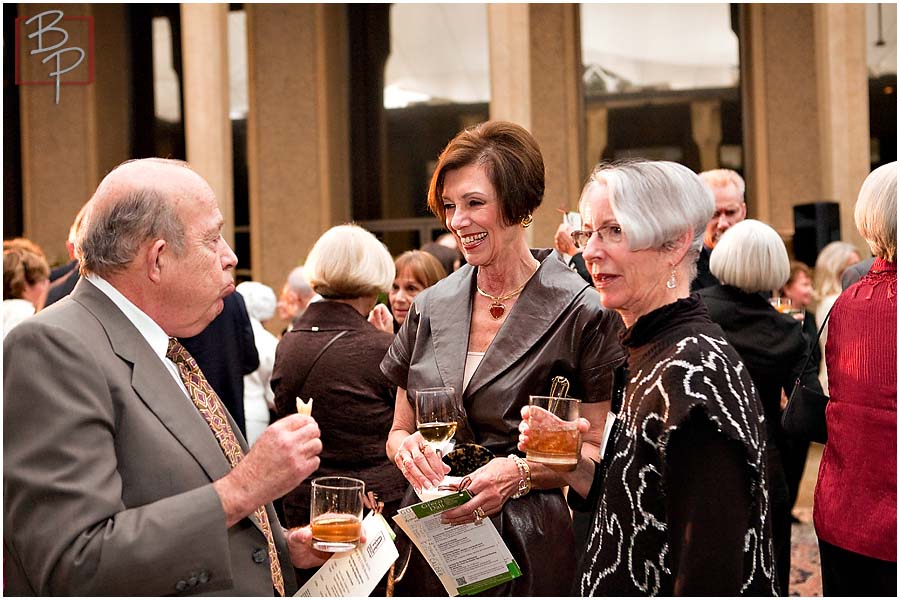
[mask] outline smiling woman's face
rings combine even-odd
[[[623,232],[621,240],[614,243],[608,240],[601,241],[596,234],[591,236],[583,252],[583,257],[588,267],[595,287],[599,292],[603,306],[617,311],[623,318],[627,326],[631,326],[637,318],[668,303],[666,282],[671,272],[667,254],[657,249],[648,249],[633,251],[628,248],[627,234]],[[605,183],[594,183],[587,188],[580,201],[580,210],[583,221],[583,230],[588,231],[620,226],[610,206],[608,188]]]
[[[442,197],[445,213],[445,223],[448,228],[460,241],[460,246],[468,263],[475,266],[487,266],[493,264],[506,249],[512,247],[514,240],[524,231],[518,226],[506,226],[503,222],[500,202],[483,166],[479,164],[473,164],[449,171],[445,174]]]

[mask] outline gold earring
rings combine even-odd
[[[521,221],[521,225],[523,228],[527,228],[532,224],[533,220],[533,218],[531,214],[527,214]]]

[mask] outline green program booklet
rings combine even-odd
[[[473,595],[521,576],[521,570],[491,521],[487,518],[483,523],[451,526],[440,523],[440,513],[466,503],[472,498],[468,491],[452,492],[445,496],[400,509],[394,520],[415,544],[441,581],[450,596]]]

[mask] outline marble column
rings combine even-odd
[[[699,150],[700,157],[701,171],[719,168],[719,158],[718,153],[722,138],[721,115],[721,104],[719,100],[705,100],[691,102],[691,118],[692,136]]]
[[[130,53],[128,47],[125,8],[121,5],[71,4],[62,5],[19,4],[19,80],[28,83],[20,86],[20,133],[22,168],[23,235],[38,243],[44,250],[50,264],[68,262],[65,246],[69,228],[78,210],[90,198],[103,175],[116,165],[129,157]],[[49,10],[62,10],[64,18],[53,26],[67,31],[68,39],[63,48],[81,48],[86,53],[82,62],[70,72],[62,75],[59,96],[57,104],[54,79],[48,74],[56,68],[55,59],[41,63],[51,52],[29,53],[38,48],[38,39],[25,37],[37,30],[38,22],[25,23],[29,18]],[[75,64],[78,57],[76,51],[60,54],[60,70]],[[46,33],[42,47],[47,48],[57,43],[58,35]],[[42,19],[44,28],[50,27],[54,17],[48,16]],[[71,83],[90,81],[93,62],[93,81],[84,85]]]

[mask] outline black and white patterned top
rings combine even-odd
[[[734,581],[713,582],[736,595],[776,595],[765,473],[765,432],[762,409],[747,370],[717,324],[711,322],[703,304],[694,295],[641,317],[621,338],[628,353],[628,368],[621,371],[614,403],[618,418],[587,501],[595,509],[579,584],[581,596],[630,595],[672,596],[677,590],[676,575],[686,573],[685,565],[673,565],[673,554],[681,560],[698,560],[686,551],[683,537],[675,541],[669,526],[673,496],[686,493],[679,485],[684,480],[671,478],[669,440],[675,430],[704,431],[741,451],[731,467],[745,479],[730,477],[731,481],[749,481],[749,495],[745,483],[733,493],[715,484],[701,490],[691,489],[688,504],[730,507],[732,499],[749,498],[749,504],[729,526],[738,528],[731,539],[743,539],[743,569],[738,565],[740,548],[722,548],[737,557]],[[710,468],[705,456],[689,455],[691,468]],[[694,565],[686,571],[715,580],[717,573],[703,573],[704,565]],[[714,543],[702,552],[719,552]],[[750,469],[741,469],[743,459]]]

